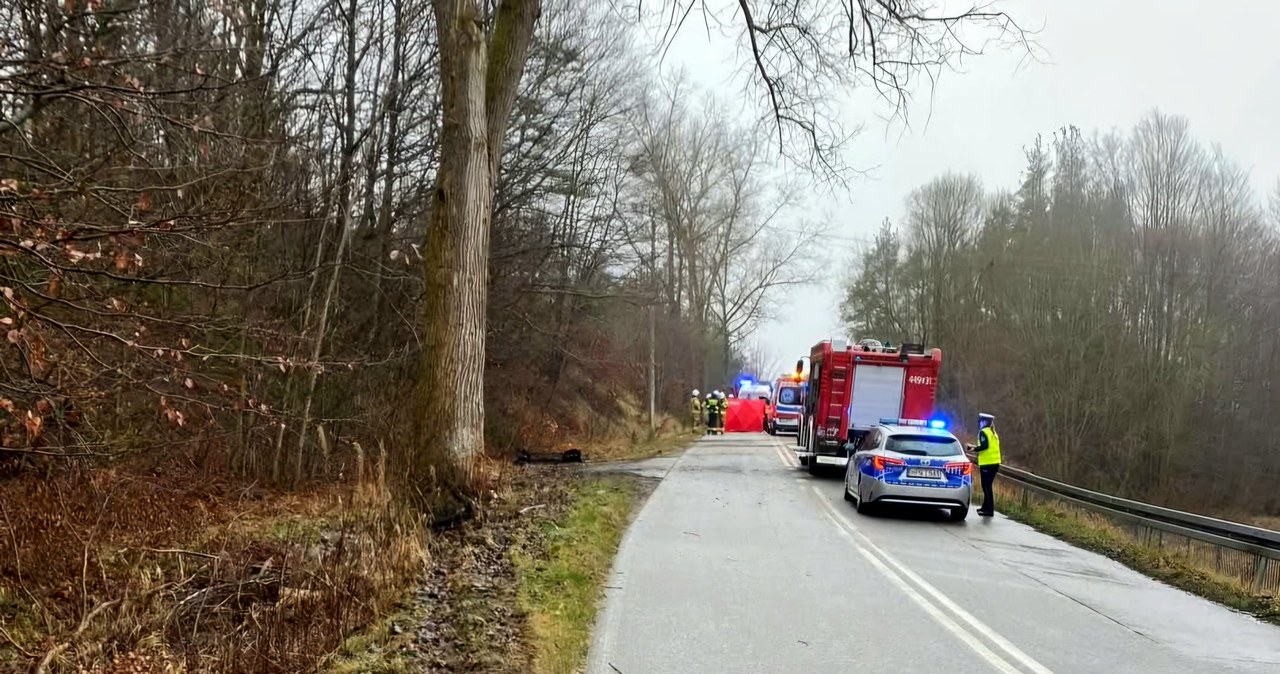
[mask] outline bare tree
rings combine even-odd
[[[433,0],[441,84],[440,160],[433,196],[432,218],[424,246],[426,276],[422,306],[423,353],[415,441],[412,490],[424,489],[432,471],[459,470],[457,484],[470,484],[475,458],[483,448],[484,411],[483,390],[489,242],[494,195],[508,122],[541,6],[540,0],[503,0],[489,15],[490,4],[476,0]]]
[[[851,2],[836,0],[761,2],[750,0],[673,0],[651,6],[669,40],[686,27],[692,13],[699,11],[706,23],[728,32],[738,41],[753,77],[749,80],[778,152],[831,178],[849,175],[841,151],[856,132],[841,125],[839,111],[849,90],[869,89],[890,106],[891,117],[907,120],[911,101],[920,85],[932,86],[945,71],[993,47],[1016,47],[1031,55],[1034,47],[1029,34],[1007,14],[986,4],[955,13],[925,0],[874,0]]]

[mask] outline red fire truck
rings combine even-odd
[[[942,358],[941,350],[935,348],[926,353],[922,345],[904,344],[897,347],[887,347],[874,340],[864,340],[855,345],[836,339],[819,342],[811,349],[809,374],[797,450],[802,465],[807,465],[810,473],[816,474],[822,465],[844,466],[866,432],[883,418],[931,420],[933,416],[938,376]]]

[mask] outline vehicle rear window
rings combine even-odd
[[[795,405],[799,404],[799,389],[795,387],[784,387],[779,390],[778,395],[778,404],[791,405]]]
[[[952,438],[933,436],[909,435],[895,435],[888,437],[885,450],[905,455],[920,456],[955,456],[963,453],[959,442]]]

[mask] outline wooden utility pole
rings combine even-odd
[[[657,428],[656,419],[656,307],[658,292],[656,281],[656,255],[657,219],[651,216],[650,221],[650,283],[651,289],[648,310],[648,366],[647,370],[648,380],[648,415],[651,434],[656,433]]]

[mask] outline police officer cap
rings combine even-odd
[[[979,413],[978,417],[980,421],[993,422],[995,418],[993,415],[986,413]]]

